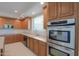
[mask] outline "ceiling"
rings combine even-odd
[[[6,17],[14,17],[14,18],[17,18],[23,16],[23,17],[26,17],[26,16],[32,16],[32,12],[35,12],[34,16],[36,14],[41,13],[42,12],[42,6],[41,6],[40,2],[0,2],[0,16],[6,16]],[[16,11],[15,10],[16,10]],[[15,12],[14,12],[15,11]],[[16,12],[16,13],[15,12]]]

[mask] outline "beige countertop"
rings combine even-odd
[[[47,42],[47,38],[45,37],[40,36],[38,35],[32,34],[22,33],[23,35],[34,38],[41,41],[46,42]]]
[[[44,42],[47,42],[47,37],[46,39],[47,36],[45,34],[41,35],[35,33],[27,30],[18,30],[13,29],[9,30],[0,30],[0,36],[8,35],[17,34],[22,34],[26,36],[31,37]]]

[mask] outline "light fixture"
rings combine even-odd
[[[32,15],[35,15],[35,12],[32,12]]]
[[[14,10],[15,13],[19,12],[17,11],[19,10]]]
[[[39,2],[42,4],[44,4],[44,2]]]
[[[17,19],[21,19],[25,18],[24,14],[22,14],[18,17],[17,18]]]

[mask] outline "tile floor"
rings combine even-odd
[[[5,51],[4,55],[7,56],[35,56],[35,54],[31,51],[21,42],[15,42],[17,43],[6,44],[5,47]]]

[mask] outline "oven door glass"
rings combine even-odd
[[[68,43],[70,43],[70,31],[66,31],[56,30],[49,30],[49,39],[60,41]]]
[[[54,56],[69,56],[69,54],[60,50],[57,49],[49,46],[49,55]]]

